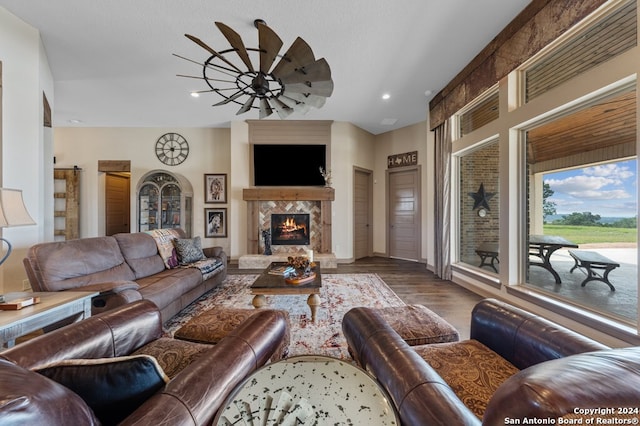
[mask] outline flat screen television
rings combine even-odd
[[[319,170],[320,166],[326,171],[326,145],[268,144],[254,144],[253,148],[254,186],[324,186],[324,180]]]

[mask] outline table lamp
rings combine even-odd
[[[27,210],[22,197],[22,191],[14,189],[0,188],[0,228],[30,225],[35,225],[34,221]],[[12,252],[12,246],[7,239],[0,237],[0,241],[4,241],[7,246],[7,251],[0,260],[0,265],[2,265]],[[0,294],[0,302],[4,301],[4,297]]]

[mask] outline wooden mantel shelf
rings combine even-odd
[[[247,188],[243,189],[243,200],[248,201],[273,201],[282,200],[305,201],[335,201],[335,193],[334,188],[327,187],[257,187],[255,188]]]

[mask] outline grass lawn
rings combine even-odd
[[[544,224],[544,234],[549,235],[556,235],[561,236],[577,244],[598,243],[633,243],[637,242],[637,229],[633,228],[616,228],[592,226],[578,226],[560,225]]]

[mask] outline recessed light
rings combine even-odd
[[[432,90],[428,89],[424,92],[425,96],[429,97],[427,96],[429,96],[433,93]]]
[[[195,98],[197,98],[201,95],[197,92],[191,92],[190,95]]]
[[[386,118],[382,120],[380,124],[383,125],[388,126],[393,125],[399,120],[395,118]]]
[[[391,99],[389,98],[391,97],[390,94],[386,93],[382,95],[382,99],[385,100]]]
[[[70,119],[67,121],[71,124],[78,124],[82,123],[82,121],[78,119]]]

